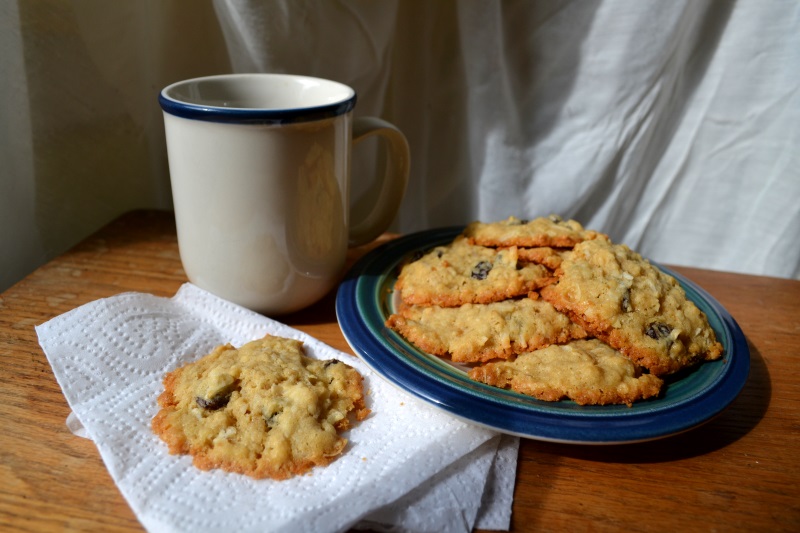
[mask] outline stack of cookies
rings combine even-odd
[[[623,244],[613,244],[606,234],[584,229],[578,222],[551,216],[528,220],[511,218],[495,223],[473,222],[450,243],[433,249],[403,265],[395,286],[401,304],[385,323],[419,349],[466,366],[472,379],[549,401],[569,399],[583,405],[626,404],[660,395],[665,376],[721,356],[723,350],[704,314],[687,298],[679,283]]]

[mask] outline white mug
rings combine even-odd
[[[221,297],[264,314],[273,315],[297,311],[317,301],[336,286],[343,272],[348,247],[369,242],[386,230],[395,217],[405,191],[409,169],[409,149],[404,135],[393,125],[373,117],[352,117],[357,95],[351,87],[334,81],[303,76],[276,74],[230,74],[192,79],[169,85],[160,92],[159,101],[163,111],[171,183],[181,259],[189,281]],[[352,144],[370,135],[381,135],[387,142],[387,163],[380,194],[373,210],[360,221],[350,221],[349,199]]]

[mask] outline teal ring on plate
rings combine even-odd
[[[450,242],[464,227],[452,227],[419,232],[387,242],[367,254],[354,265],[339,288],[336,299],[336,313],[342,331],[351,348],[375,372],[404,391],[461,419],[504,433],[545,441],[588,444],[618,444],[652,440],[683,432],[709,421],[728,407],[741,391],[749,376],[750,354],[744,334],[732,316],[710,295],[688,279],[659,265],[660,269],[676,278],[688,296],[706,315],[724,349],[724,356],[716,361],[706,362],[676,378],[669,378],[660,398],[635,403],[631,408],[624,405],[581,406],[571,401],[548,402],[474,381],[446,360],[420,351],[383,324],[392,311],[392,289],[402,263],[415,254]]]

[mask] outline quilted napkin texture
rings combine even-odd
[[[384,381],[356,357],[338,351],[297,330],[218,298],[188,283],[172,299],[137,293],[127,293],[87,304],[36,327],[39,340],[73,413],[72,430],[94,441],[110,473],[142,524],[150,531],[341,531],[350,528],[390,529],[394,531],[469,531],[475,527],[499,530],[508,529],[519,440],[459,421],[415,399]],[[268,333],[302,340],[309,356],[322,359],[339,358],[363,373],[372,415],[345,434],[350,441],[345,453],[330,465],[286,481],[259,480],[220,471],[203,472],[192,467],[190,457],[168,455],[167,448],[150,430],[165,372],[201,356],[220,343],[230,342],[237,346]]]

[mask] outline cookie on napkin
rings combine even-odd
[[[365,405],[361,375],[352,367],[336,359],[322,361],[306,357],[300,341],[269,335],[261,339],[250,342],[237,349],[229,344],[220,346],[204,357],[168,373],[164,379],[164,391],[157,400],[161,409],[152,420],[152,428],[168,445],[171,454],[192,454],[194,466],[206,470],[216,468],[260,478],[286,479],[329,463],[342,453],[348,441],[338,433],[350,427],[350,412],[361,421],[370,413]]]

